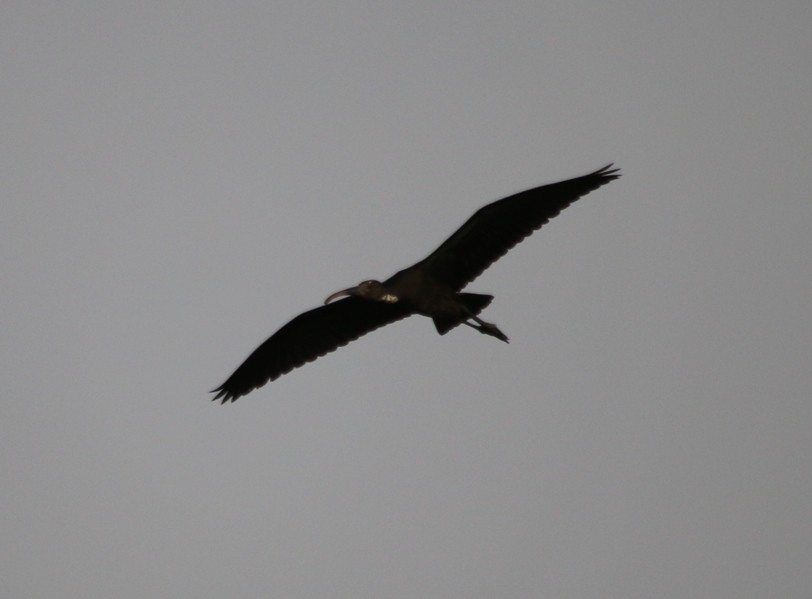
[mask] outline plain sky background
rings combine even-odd
[[[406,2],[60,2],[4,1],[0,16],[1,353],[2,407],[0,593],[4,598],[313,597],[798,598],[812,597],[812,6],[808,1]],[[367,278],[385,277],[425,256],[480,206],[518,190],[590,172],[614,160],[625,176],[581,200],[487,271],[468,290],[497,295],[484,315],[511,336],[510,346],[463,328],[441,338],[427,319],[413,318],[380,330],[227,406],[210,403],[208,394],[269,334],[334,291]]]

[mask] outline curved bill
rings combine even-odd
[[[327,304],[334,300],[344,296],[349,296],[354,295],[358,288],[358,286],[354,286],[343,290],[338,291],[328,296],[324,302],[324,304]]]

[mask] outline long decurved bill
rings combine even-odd
[[[334,300],[344,296],[350,296],[355,294],[358,290],[358,286],[354,286],[343,290],[338,291],[328,296],[324,302],[325,305],[329,303]]]

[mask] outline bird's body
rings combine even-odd
[[[370,280],[330,295],[324,305],[297,316],[258,347],[215,393],[214,400],[233,401],[268,382],[375,329],[415,313],[432,318],[438,332],[444,334],[461,323],[506,342],[507,338],[495,325],[482,321],[478,315],[492,300],[493,296],[460,292],[463,288],[514,246],[583,195],[619,177],[618,171],[609,165],[588,175],[528,190],[489,204],[480,209],[450,237],[425,259],[381,282]]]

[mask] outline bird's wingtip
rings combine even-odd
[[[615,167],[613,162],[608,163],[608,164],[591,174],[594,175],[598,175],[602,177],[607,178],[615,179],[621,177],[620,171],[620,167]]]
[[[232,402],[237,400],[237,396],[233,394],[225,388],[225,384],[219,387],[208,392],[211,393],[215,393],[214,397],[211,398],[212,401],[220,400],[221,405],[222,405],[230,401]]]

